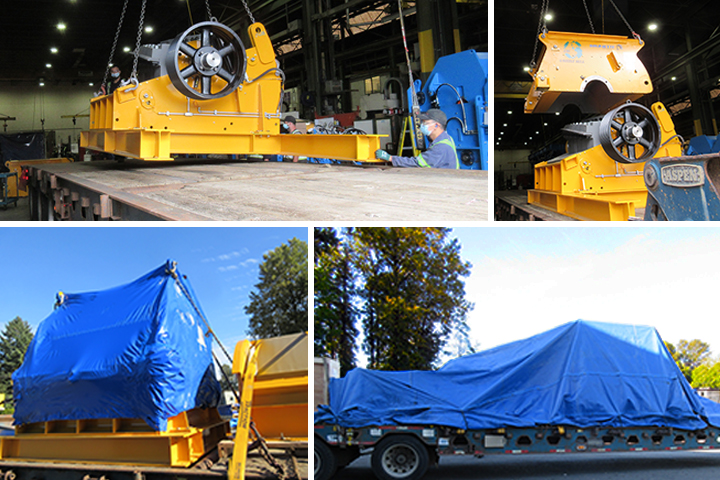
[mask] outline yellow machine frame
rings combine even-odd
[[[47,461],[86,463],[106,463],[149,466],[189,467],[229,434],[229,423],[221,419],[216,409],[194,409],[169,418],[166,431],[156,432],[142,419],[118,419],[62,420],[20,425],[16,427],[14,436],[0,437],[0,460]]]
[[[248,30],[253,47],[246,50],[246,77],[237,89],[223,97],[205,100],[195,100],[185,96],[176,89],[167,75],[118,89],[111,95],[96,98],[91,101],[90,114],[90,130],[81,133],[81,145],[86,148],[144,160],[173,160],[172,154],[275,154],[376,162],[374,152],[381,147],[379,135],[280,135],[282,78],[278,75],[275,53],[268,34],[261,23],[253,23]]]
[[[528,190],[528,203],[544,207],[580,220],[626,220],[635,215],[635,209],[646,207],[647,191],[643,178],[644,163],[636,163],[624,164],[616,162],[607,156],[602,146],[598,145],[590,149],[564,158],[559,161],[541,162],[535,166],[535,190]],[[652,104],[651,109],[660,126],[662,146],[654,157],[680,156],[682,152],[681,141],[676,137],[673,121],[662,103]]]
[[[637,52],[643,47],[643,42],[638,38],[629,38],[621,36],[559,32],[546,32],[538,37],[544,46],[539,63],[530,73],[533,79],[525,104],[525,113],[547,113],[560,112],[566,104],[577,104],[585,113],[603,113],[629,100],[634,100],[652,91],[653,87],[646,69],[637,56]]]

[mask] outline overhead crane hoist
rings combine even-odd
[[[246,49],[241,40],[233,30],[214,19],[194,24],[171,41],[155,46],[143,46],[144,56],[155,64],[157,76],[141,83],[136,79],[137,61],[140,51],[139,39],[135,51],[135,61],[130,85],[117,89],[113,94],[92,99],[90,110],[90,131],[82,132],[81,145],[89,149],[145,160],[172,160],[172,154],[272,154],[377,162],[373,153],[381,147],[378,135],[280,135],[280,128],[284,74],[280,68],[268,33],[261,23],[255,22],[248,10],[252,23],[247,30],[253,47]]]
[[[682,155],[682,141],[676,133],[671,117],[662,103],[654,103],[650,109],[633,101],[653,91],[651,80],[637,53],[645,44],[635,32],[631,37],[610,35],[551,32],[539,27],[538,40],[543,44],[540,61],[531,68],[532,84],[525,102],[525,113],[559,113],[568,104],[577,105],[583,113],[598,115],[581,122],[568,125],[562,129],[567,142],[565,154],[535,166],[533,189],[528,191],[528,202],[582,220],[627,220],[645,206],[648,194],[643,177],[643,168],[646,161],[656,157],[676,157]],[[541,16],[541,23],[548,5],[546,1]]]

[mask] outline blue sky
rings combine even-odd
[[[676,343],[681,339],[700,339],[709,343],[715,356],[720,355],[720,330],[714,304],[720,284],[720,228],[712,227],[688,225],[681,227],[634,226],[572,227],[546,225],[529,228],[520,226],[478,229],[454,228],[454,235],[461,240],[463,257],[474,264],[466,283],[467,298],[476,304],[468,319],[473,339],[481,350],[529,336],[577,319],[655,326],[664,340]]]
[[[248,295],[258,281],[258,268],[264,253],[277,247],[294,237],[308,242],[308,228],[213,227],[46,227],[0,227],[0,244],[4,253],[0,263],[0,323],[2,327],[16,316],[23,318],[34,328],[51,312],[57,291],[72,293],[100,290],[127,283],[160,266],[168,259],[178,261],[178,270],[187,276],[212,327],[230,352],[234,350],[235,343],[246,337],[248,322],[243,307],[249,303]]]

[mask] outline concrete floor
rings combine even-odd
[[[17,203],[13,206],[8,206],[4,208],[0,207],[0,221],[29,221],[30,219],[29,206],[28,197],[20,197]]]

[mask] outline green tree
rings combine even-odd
[[[333,228],[315,228],[314,309],[314,355],[339,359],[342,375],[355,367],[355,343],[358,333],[356,325],[357,315],[353,302],[356,295],[355,276],[348,247],[338,237]]]
[[[706,361],[695,368],[692,372],[692,379],[691,386],[694,388],[706,387],[711,388],[720,388],[720,362],[716,361]]]
[[[238,383],[237,376],[232,373],[232,369],[230,365],[224,364],[221,366],[223,372],[221,373],[220,384],[223,391],[233,391],[238,392]]]
[[[245,308],[245,312],[250,316],[248,334],[254,338],[266,338],[304,331],[308,331],[308,301],[307,297],[308,283],[308,244],[294,237],[287,244],[283,244],[263,256],[263,261],[260,265],[259,281],[250,293],[250,302]]]
[[[454,332],[467,336],[466,315],[473,305],[466,300],[463,277],[469,275],[471,265],[461,259],[459,241],[449,239],[450,228],[405,228],[358,228],[347,233],[351,240],[354,265],[361,280],[360,295],[363,300],[362,319],[364,330],[363,348],[368,355],[370,368],[389,370],[430,369],[437,361],[443,347]]]
[[[12,382],[11,384],[12,373],[20,367],[24,359],[25,354],[33,337],[32,329],[28,323],[19,317],[16,317],[8,323],[0,335],[0,388],[10,399],[12,396]]]
[[[698,339],[689,341],[685,340],[680,340],[676,346],[665,341],[665,344],[683,374],[689,382],[693,382],[693,371],[710,357],[710,346],[706,343]]]

